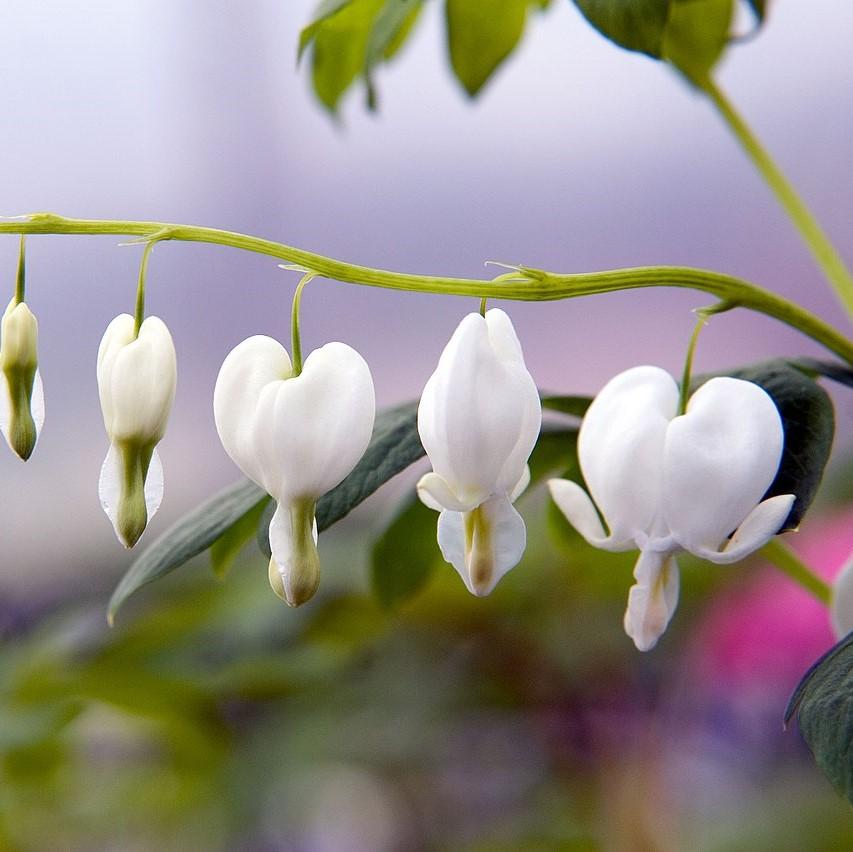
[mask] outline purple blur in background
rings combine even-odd
[[[590,29],[569,2],[557,2],[545,16],[533,16],[522,47],[475,102],[469,102],[448,72],[439,4],[429,4],[410,46],[380,78],[381,113],[368,115],[357,92],[345,102],[338,125],[317,104],[295,59],[296,39],[314,4],[308,0],[264,0],[249,4],[187,0],[94,0],[84,5],[44,0],[6,5],[0,17],[0,85],[3,107],[0,214],[48,210],[74,217],[146,219],[185,222],[255,233],[349,261],[415,272],[487,277],[486,259],[569,272],[660,263],[704,266],[740,275],[781,292],[844,328],[847,323],[797,235],[709,106],[660,64],[616,49]],[[128,562],[97,502],[97,475],[108,445],[100,417],[94,368],[98,342],[112,316],[132,309],[140,247],[118,248],[113,237],[32,237],[28,244],[28,300],[40,322],[47,419],[38,448],[26,467],[5,450],[0,456],[0,590],[8,598],[65,589],[113,548],[116,578]],[[853,9],[842,0],[778,1],[758,39],[731,51],[719,79],[851,262],[853,255],[851,144],[853,137]],[[213,246],[163,244],[151,256],[147,309],[169,323],[179,354],[178,394],[169,431],[160,447],[167,482],[164,503],[142,544],[191,507],[238,476],[215,436],[211,401],[216,372],[229,349],[251,333],[267,333],[287,342],[289,302],[297,278],[267,259]],[[542,388],[592,394],[615,372],[644,361],[678,372],[694,318],[689,311],[710,301],[699,292],[646,290],[558,303],[509,305],[532,372]],[[311,285],[302,304],[305,351],[334,338],[355,346],[372,365],[380,405],[417,397],[451,331],[475,300],[421,296],[322,282]],[[738,312],[715,319],[700,341],[696,370],[716,369],[780,355],[822,354],[818,347],[770,319]],[[16,239],[0,240],[0,279],[13,292]],[[849,399],[837,395],[841,423],[853,414]]]

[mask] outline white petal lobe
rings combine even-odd
[[[677,386],[669,374],[658,367],[642,366],[625,371],[613,378],[595,398],[584,418],[579,435],[578,446],[580,464],[592,498],[601,510],[615,540],[620,542],[635,537],[639,531],[649,531],[660,509],[663,484],[662,457],[667,428],[677,411],[679,394]]]
[[[783,444],[783,430],[778,410],[766,392],[753,383],[731,378],[714,378],[702,386],[690,399],[686,414],[673,420],[667,432],[664,454],[664,513],[666,522],[675,539],[682,547],[695,553],[719,550],[728,535],[734,531],[757,504],[774,479],[780,462]]]
[[[695,555],[699,556],[717,564],[729,564],[739,561],[765,545],[779,530],[788,516],[795,499],[795,495],[779,495],[762,502],[752,510],[720,551],[716,551],[700,548],[694,551]]]
[[[444,558],[454,566],[468,589],[473,595],[484,596],[490,593],[502,577],[521,560],[526,544],[526,529],[523,520],[506,497],[498,497],[485,502],[476,511],[477,515],[446,510],[441,513],[438,524],[438,542]]]
[[[673,554],[648,550],[642,550],[634,571],[635,585],[631,587],[624,622],[625,631],[633,640],[639,651],[651,650],[664,632],[677,606],[679,587],[678,567]]]

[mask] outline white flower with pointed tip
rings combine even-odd
[[[223,447],[239,468],[278,502],[269,530],[271,551],[270,582],[276,594],[291,606],[298,606],[312,597],[319,582],[319,560],[316,549],[315,505],[320,496],[331,490],[348,475],[364,453],[371,438],[375,416],[374,386],[368,365],[354,349],[340,342],[329,343],[309,354],[300,373],[294,377],[289,354],[275,339],[258,335],[241,342],[226,358],[218,375],[214,393],[215,422]]]
[[[134,317],[122,313],[110,323],[101,341],[97,363],[97,378],[102,412],[110,446],[100,474],[99,493],[103,508],[112,523],[119,541],[128,548],[134,545],[159,507],[163,496],[163,472],[156,446],[164,434],[176,391],[176,356],[172,338],[165,324],[155,316],[145,318],[136,337],[134,333]]]
[[[44,420],[44,397],[37,356],[38,322],[26,303],[13,298],[9,303],[0,322],[0,371],[2,371],[4,390],[0,392],[0,429],[11,449],[23,460],[29,459],[38,439]]]
[[[830,619],[836,638],[840,640],[853,630],[853,557],[850,557],[834,581],[831,588],[830,609]]]
[[[781,529],[796,496],[783,494],[760,502],[776,475],[783,450],[784,434],[778,410],[766,392],[754,383],[727,377],[710,379],[691,396],[685,414],[678,416],[679,390],[673,378],[661,368],[647,366],[632,368],[614,377],[595,398],[583,421],[578,440],[580,466],[593,499],[575,482],[552,478],[548,486],[558,507],[589,544],[612,551],[641,549],[634,571],[636,583],[630,590],[624,628],[640,650],[650,650],[663,633],[676,607],[678,596],[678,569],[674,556],[682,550],[721,565],[738,561],[764,545]],[[609,534],[604,530],[596,505],[608,526]]]
[[[536,386],[525,365],[520,345],[508,315],[494,308],[484,316],[474,312],[464,317],[443,351],[438,366],[424,388],[418,411],[418,432],[434,470],[418,481],[418,496],[429,507],[439,512],[437,538],[443,557],[455,567],[471,593],[480,596],[490,593],[502,576],[519,562],[526,546],[526,527],[512,504],[529,483],[528,459],[538,437],[541,423],[541,406]]]

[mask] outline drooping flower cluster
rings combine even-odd
[[[97,380],[104,422],[110,445],[99,479],[99,494],[103,508],[112,523],[118,538],[126,547],[133,547],[160,505],[163,493],[163,470],[156,447],[164,434],[176,391],[176,356],[171,336],[164,322],[153,315],[145,319],[136,334],[134,317],[122,313],[110,323],[101,341],[97,361]]]
[[[507,314],[494,308],[482,316],[474,312],[464,317],[440,357],[438,367],[425,385],[418,411],[418,430],[433,469],[418,481],[418,494],[425,505],[440,512],[437,537],[443,557],[455,567],[471,593],[480,596],[490,593],[502,576],[519,562],[526,546],[525,523],[512,504],[529,483],[528,460],[540,431],[541,409],[537,388],[525,365],[520,345]]]
[[[625,629],[640,650],[652,649],[670,621],[678,600],[678,568],[674,556],[682,550],[721,565],[738,561],[764,545],[782,526],[796,497],[788,494],[761,500],[776,476],[783,448],[784,435],[779,413],[769,395],[756,384],[732,378],[711,378],[691,396],[685,412],[679,415],[679,387],[669,374],[656,367],[635,367],[613,378],[596,397],[583,420],[578,445],[580,466],[593,499],[575,482],[558,479],[549,481],[551,493],[560,510],[590,544],[610,551],[640,549],[625,617]],[[608,525],[605,532],[596,505]]]
[[[242,471],[275,498],[277,507],[268,531],[272,555],[269,568],[270,583],[278,597],[295,607],[312,598],[320,577],[315,514],[316,500],[343,480],[361,458],[369,442],[375,418],[375,402],[372,378],[365,360],[352,348],[340,342],[329,343],[309,355],[300,374],[294,375],[290,357],[282,345],[267,336],[254,336],[240,343],[224,360],[214,391],[214,412],[217,429],[225,450]]]

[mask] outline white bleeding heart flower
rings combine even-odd
[[[528,459],[536,442],[541,424],[541,406],[536,386],[525,365],[520,345],[508,315],[495,308],[485,314],[471,313],[462,320],[443,351],[438,366],[424,388],[418,411],[418,432],[433,469],[417,483],[419,498],[429,507],[439,511],[437,538],[443,557],[455,567],[470,592],[479,596],[489,594],[503,575],[519,562],[526,546],[526,525],[512,504],[529,483]]]
[[[832,585],[830,603],[830,619],[836,637],[840,640],[853,630],[853,557],[851,557],[836,578]]]
[[[38,340],[38,322],[26,303],[13,298],[9,303],[0,322],[0,368],[2,372],[4,389],[0,391],[0,428],[10,448],[23,460],[28,459],[33,451],[44,421],[44,401],[42,384],[38,368],[37,344]]]
[[[160,506],[163,493],[163,472],[156,446],[164,434],[176,391],[176,356],[172,338],[165,324],[155,316],[145,318],[136,336],[134,332],[134,317],[122,313],[111,322],[102,339],[98,353],[97,376],[102,413],[110,447],[102,467],[99,483],[99,494],[103,508],[113,525],[118,539],[127,547],[132,547],[143,533],[147,523]]]
[[[278,501],[269,531],[271,551],[270,582],[277,595],[293,607],[311,599],[319,583],[319,559],[316,548],[315,502],[339,483],[353,470],[369,444],[375,419],[374,385],[367,363],[354,349],[338,341],[327,344],[308,355],[300,374],[294,375],[289,355],[281,344],[267,336],[252,336],[235,347],[226,358],[219,373],[214,392],[214,417],[223,448],[242,471]]]
[[[614,377],[595,398],[583,421],[578,440],[579,463],[592,498],[574,481],[551,479],[548,486],[558,507],[589,544],[612,551],[641,549],[634,571],[636,583],[630,590],[624,628],[640,650],[652,649],[674,613],[678,597],[678,569],[674,555],[683,550],[718,564],[734,563],[766,544],[782,527],[796,496],[781,495],[760,501],[777,474],[785,438],[778,410],[766,392],[754,383],[727,377],[711,378],[690,397],[685,414],[678,415],[679,389],[674,379],[661,368],[647,366],[632,368]],[[595,506],[608,524],[607,534]]]

